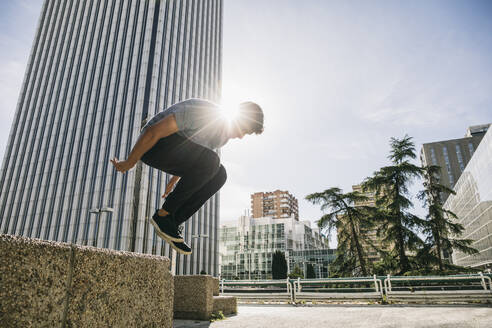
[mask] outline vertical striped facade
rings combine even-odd
[[[171,256],[169,245],[158,238],[147,219],[160,206],[168,176],[139,162],[135,168],[124,174],[115,171],[109,161],[111,157],[126,158],[135,143],[146,120],[161,110],[181,100],[196,97],[219,101],[221,88],[222,0],[94,0],[80,1],[45,0],[24,78],[0,174],[0,232],[112,249]],[[185,257],[177,255],[177,274],[193,274],[203,270],[212,275],[218,275],[218,253],[219,197],[215,194],[185,225],[185,239],[193,248],[193,254]],[[90,210],[109,206],[115,211],[90,214]],[[192,239],[191,235],[209,235],[206,239]]]

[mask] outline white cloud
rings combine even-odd
[[[407,107],[396,107],[385,107],[376,109],[365,114],[364,118],[374,123],[389,123],[394,122],[400,125],[419,127],[429,127],[434,125],[443,119],[443,113],[437,109],[429,107],[425,108]]]

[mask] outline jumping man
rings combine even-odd
[[[124,173],[133,167],[139,160],[152,167],[173,175],[163,195],[166,199],[161,209],[156,210],[150,221],[156,230],[157,235],[164,239],[178,252],[184,254],[191,254],[191,248],[185,243],[181,233],[180,225],[191,217],[200,207],[224,185],[227,175],[224,167],[220,162],[220,158],[214,150],[223,146],[232,138],[241,138],[247,134],[261,134],[263,130],[263,112],[259,105],[252,102],[246,102],[239,105],[238,115],[231,122],[226,119],[221,109],[214,103],[200,99],[189,99],[173,105],[155,115],[142,129],[140,136],[126,160],[119,161],[116,157],[111,160],[117,171]]]

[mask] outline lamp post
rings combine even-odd
[[[89,210],[89,213],[92,214],[99,215],[104,212],[108,212],[109,213],[114,212],[114,209],[110,207],[103,207],[99,208],[94,208]],[[92,243],[92,246],[95,246],[95,242],[97,239],[97,230],[95,238]],[[87,242],[86,238],[84,241]],[[90,221],[90,218],[89,219]],[[90,225],[90,222],[89,223]]]
[[[209,237],[208,235],[204,234],[199,234],[195,235],[192,235],[191,249],[192,248],[193,250],[193,246],[194,242],[193,242],[195,239],[204,238],[204,239]],[[200,273],[200,264],[198,261],[198,273]]]

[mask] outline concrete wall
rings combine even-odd
[[[191,276],[175,276],[174,279],[175,296],[174,301],[174,318],[187,319],[208,320],[211,316],[213,308],[214,278],[208,275],[193,275]]]
[[[0,321],[3,327],[89,327],[100,326],[123,327],[172,327],[174,291],[173,278],[169,271],[169,259],[164,257],[94,248],[8,235],[0,235]]]

